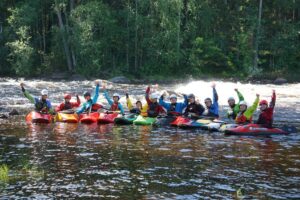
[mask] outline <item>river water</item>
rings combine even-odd
[[[34,107],[22,96],[18,81],[8,79],[0,81],[0,109],[4,112],[14,108],[21,112],[21,116],[12,117],[10,120],[0,119],[0,165],[6,164],[9,169],[8,177],[5,181],[0,180],[0,199],[28,197],[39,199],[66,198],[71,199],[217,199],[300,199],[300,133],[283,136],[261,137],[247,137],[225,136],[221,133],[211,133],[200,130],[184,130],[168,127],[131,126],[66,124],[60,123],[45,125],[27,125],[24,120],[25,113],[29,111]],[[246,84],[216,81],[220,102],[221,117],[225,115],[227,97],[235,95],[233,89],[238,87],[250,105],[253,101],[256,93],[260,93],[262,97],[269,99],[272,89],[277,89],[277,100],[275,116],[275,125],[290,124],[300,128],[300,84],[287,84],[282,86]],[[69,91],[73,94],[77,93],[81,94],[86,90],[93,91],[93,83],[88,81],[78,82],[51,82],[39,80],[26,81],[26,88],[32,93],[37,95],[41,89],[46,88],[50,90],[50,99],[57,104],[61,99],[64,92]],[[163,85],[159,88],[180,93],[187,93],[194,92],[202,103],[206,96],[211,96],[210,83],[202,81],[193,81],[188,83],[175,85]],[[118,92],[123,95],[126,91],[130,91],[133,99],[142,99],[146,85],[123,85],[109,84],[108,88],[111,93]],[[99,101],[105,103],[102,94]],[[124,96],[120,101],[125,104]]]

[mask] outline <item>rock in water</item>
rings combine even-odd
[[[128,84],[132,82],[127,78],[123,76],[118,76],[116,77],[115,77],[109,80],[110,82],[124,84]]]
[[[0,114],[0,119],[8,119],[8,116],[4,114]]]
[[[15,109],[13,109],[13,110],[9,112],[10,117],[12,115],[19,115],[19,112]]]
[[[287,80],[283,78],[277,78],[273,83],[277,85],[279,85],[287,83]]]

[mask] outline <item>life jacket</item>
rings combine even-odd
[[[268,128],[271,128],[273,123],[273,113],[270,108],[265,109],[267,110],[261,112],[258,119],[256,123],[259,124],[260,124]]]
[[[64,105],[63,110],[68,110],[73,108],[72,104],[70,103],[72,102],[65,102]]]
[[[119,109],[119,104],[117,103],[113,103],[110,108],[111,111],[118,111]]]
[[[204,109],[202,105],[200,104],[196,104],[195,102],[193,103],[188,104],[188,105],[185,111],[185,115],[188,115],[190,113],[194,113],[200,115],[204,112]]]
[[[47,101],[46,100],[42,100],[40,99],[39,101],[35,103],[35,109],[36,111],[40,111],[44,108],[46,107],[46,112],[50,111],[49,110],[47,103]]]
[[[142,112],[138,109],[136,108],[134,108],[130,110],[130,113],[139,114]]]
[[[159,105],[156,101],[156,103],[150,103],[152,104],[148,105],[148,109],[147,111],[148,117],[157,117],[159,113]]]
[[[102,108],[103,106],[99,104],[95,103],[97,104],[92,104],[91,112],[95,112]],[[90,108],[91,107],[86,108],[85,112],[87,112],[91,109]],[[88,101],[92,103],[92,100],[91,99]]]
[[[252,117],[249,118],[251,119],[247,119],[245,115],[244,116],[244,112],[240,112],[239,114],[238,112],[236,119],[235,120],[237,124],[243,124],[252,123]]]

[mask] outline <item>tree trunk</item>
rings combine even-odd
[[[255,40],[255,44],[254,57],[252,73],[255,73],[257,71],[258,67],[258,55],[259,41],[260,33],[261,23],[262,7],[263,0],[260,0],[259,5],[259,11],[258,20],[257,31]]]
[[[59,7],[57,6],[59,5],[55,5],[55,10],[58,18],[59,26],[62,38],[63,45],[67,62],[68,69],[70,72],[74,70],[73,69],[71,57],[70,51],[68,46],[67,41],[65,34],[65,29],[62,18],[61,12]]]
[[[180,51],[180,34],[181,28],[180,30],[181,22],[181,14],[180,5],[177,6],[179,6],[178,11],[178,20],[177,24],[178,23],[177,38],[177,47],[176,52],[177,50],[176,63],[178,67],[179,65],[179,59],[180,55],[179,57]]]
[[[135,0],[135,73],[137,73],[138,69],[138,37],[137,39],[138,35],[138,26],[137,22],[138,24],[137,19],[137,0]]]

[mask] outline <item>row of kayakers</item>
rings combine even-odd
[[[138,100],[133,104],[128,93],[126,93],[126,100],[129,111],[131,113],[139,114],[146,117],[156,117],[160,115],[173,115],[177,116],[182,115],[189,118],[194,119],[209,117],[218,118],[219,114],[218,95],[216,89],[216,85],[212,83],[212,88],[213,98],[206,98],[204,101],[205,107],[196,99],[195,94],[183,95],[184,100],[178,103],[176,94],[169,95],[169,102],[165,101],[166,95],[166,91],[161,95],[157,92],[150,93],[152,87],[148,86],[145,93],[146,104],[144,106],[140,100]],[[48,91],[44,89],[41,92],[41,98],[33,97],[26,89],[25,91],[24,83],[21,83],[21,88],[24,94],[35,106],[35,110],[39,112],[54,114],[54,113],[68,110],[77,109],[74,111],[78,114],[86,112],[96,112],[100,109],[104,108],[103,106],[97,103],[99,97],[101,81],[95,81],[96,88],[93,97],[90,92],[84,92],[83,97],[84,95],[85,102],[81,105],[80,98],[76,95],[77,102],[71,102],[72,95],[68,94],[65,94],[64,101],[54,109],[53,108],[48,98]],[[250,106],[246,103],[242,94],[236,88],[235,90],[239,100],[237,104],[234,97],[228,97],[228,104],[230,108],[227,114],[228,118],[234,119],[237,124],[241,124],[252,123],[252,117],[259,104],[261,112],[256,123],[268,128],[272,127],[273,119],[273,114],[276,98],[275,90],[273,90],[272,97],[270,104],[265,100],[259,101],[259,94],[257,94],[254,103]],[[110,106],[109,111],[117,111],[124,115],[125,113],[122,105],[119,101],[121,97],[118,93],[114,93],[112,99],[110,97],[106,89],[105,85],[102,86],[103,93]]]

